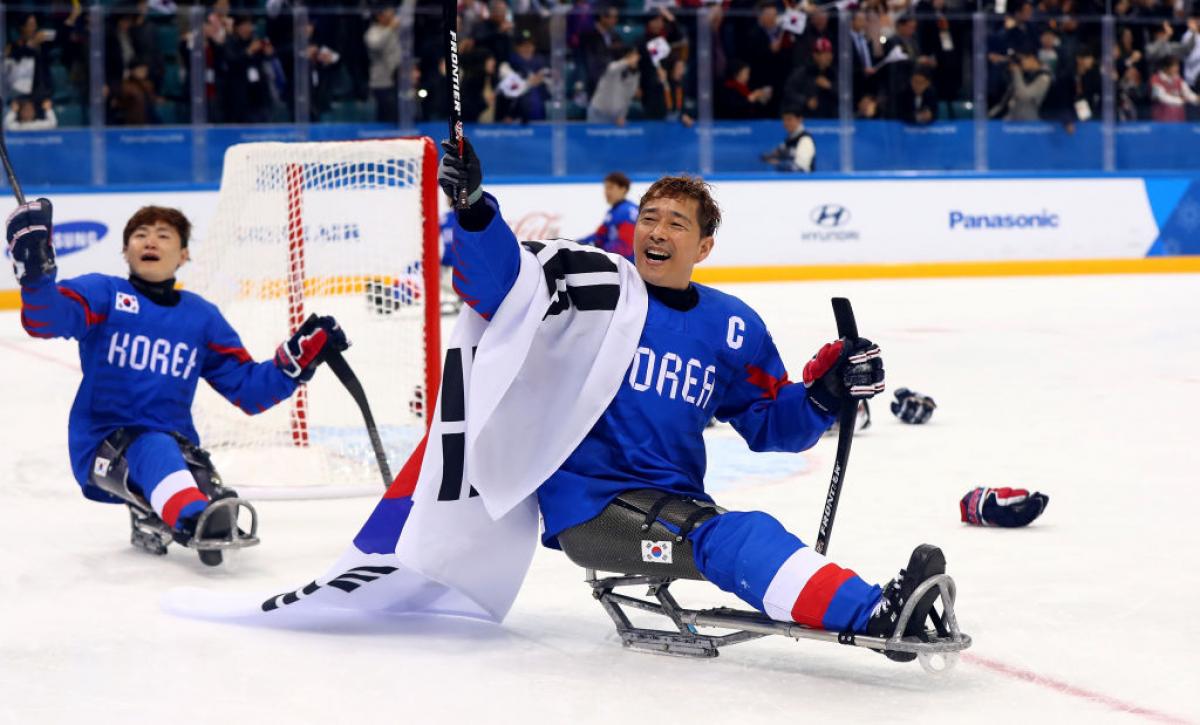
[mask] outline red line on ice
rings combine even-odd
[[[76,372],[81,371],[78,366],[49,355],[31,350],[4,340],[0,340],[0,346],[43,360],[47,361]]]
[[[1035,672],[970,653],[965,653],[961,656],[965,661],[1013,678],[1034,684],[1071,696],[1095,702],[1117,711],[1166,723],[1186,725],[1192,721],[1152,709],[1135,705],[1101,693],[1085,689]]]

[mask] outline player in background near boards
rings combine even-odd
[[[582,244],[590,244],[633,261],[633,246],[634,232],[637,216],[637,206],[626,198],[630,188],[631,183],[627,176],[620,172],[612,172],[604,178],[604,192],[605,200],[610,206],[602,222],[594,233],[578,240]]]
[[[313,317],[277,349],[274,360],[255,363],[219,310],[197,294],[175,289],[175,273],[189,258],[190,221],[179,210],[146,205],[130,218],[123,232],[123,255],[130,268],[128,278],[93,273],[58,281],[52,237],[52,204],[43,198],[18,207],[7,219],[8,249],[21,290],[23,329],[34,338],[70,338],[78,340],[83,377],[70,413],[68,441],[73,473],[85,497],[97,501],[148,505],[180,544],[228,536],[235,525],[236,508],[209,516],[205,532],[196,532],[197,522],[212,500],[236,496],[221,486],[203,451],[190,413],[196,387],[201,377],[246,414],[257,414],[282,401],[312,377],[328,349],[344,350],[348,344],[342,331],[331,317]]]
[[[740,299],[691,281],[694,266],[710,254],[721,215],[706,183],[692,177],[663,177],[641,197],[634,236],[635,266],[649,293],[648,309],[637,351],[619,391],[580,445],[538,490],[546,547],[575,551],[628,552],[641,545],[643,562],[652,562],[657,555],[647,538],[674,538],[673,563],[693,566],[703,577],[775,619],[833,631],[892,636],[901,610],[920,583],[945,571],[943,552],[929,544],[916,547],[904,571],[883,587],[872,585],[811,549],[766,512],[720,510],[703,488],[706,463],[702,432],[711,416],[730,423],[755,451],[801,451],[813,446],[842,408],[883,391],[884,372],[879,348],[866,339],[838,340],[824,345],[803,368],[803,384],[793,384],[762,319]],[[483,317],[490,320],[515,282],[523,248],[502,218],[497,200],[483,192],[481,164],[468,142],[460,159],[456,147],[446,144],[438,181],[449,193],[465,188],[470,207],[458,213],[454,257],[471,275],[457,280],[466,301]],[[936,597],[936,588],[919,601],[904,633],[921,633]],[[583,250],[564,254],[560,264],[587,264]],[[916,654],[891,652],[892,659],[915,660]]]

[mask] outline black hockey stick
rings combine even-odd
[[[857,414],[857,401],[852,398],[843,402],[839,418],[839,428],[837,450],[833,471],[814,549],[818,553],[824,555],[827,551],[845,474],[852,442]],[[847,342],[858,337],[857,325],[851,305],[847,298],[832,298],[832,303],[839,337]]]
[[[442,0],[442,14],[445,48],[446,83],[450,102],[448,121],[449,125],[450,141],[458,148],[459,158],[462,158],[465,135],[463,127],[461,97],[461,79],[459,66],[457,28],[457,0]],[[464,187],[456,190],[457,197],[454,201],[455,209],[464,210],[468,208],[468,190]]]
[[[331,348],[324,353],[324,358],[326,362],[353,398],[361,411],[383,480],[385,488],[391,485],[392,477],[383,446],[364,390],[360,382],[340,352]]]
[[[19,205],[23,206],[26,202],[23,192],[17,178],[9,157],[6,144],[3,135],[2,124],[0,124],[0,161],[2,161],[6,174],[14,195]]]

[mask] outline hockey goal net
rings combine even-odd
[[[334,315],[352,343],[344,356],[365,388],[393,474],[424,434],[430,391],[436,391],[440,368],[436,151],[430,138],[308,143],[254,143],[232,146],[226,153],[216,213],[203,240],[192,249],[194,262],[184,284],[217,305],[256,361],[266,359],[311,314]],[[199,388],[193,414],[202,440],[227,484],[250,498],[303,498],[380,493],[384,486],[359,408],[331,370],[322,369],[290,399],[258,415],[246,415],[204,384]]]

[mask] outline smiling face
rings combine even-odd
[[[697,200],[687,197],[658,197],[643,201],[634,232],[635,262],[640,275],[646,283],[677,289],[686,289],[690,283],[694,266],[705,259],[711,251],[714,241],[712,235],[704,236],[698,216],[699,204]]]
[[[189,258],[188,249],[182,245],[182,241],[179,231],[173,226],[160,219],[135,227],[129,236],[123,254],[130,267],[131,273],[149,282],[161,282],[173,278],[176,272]]]

